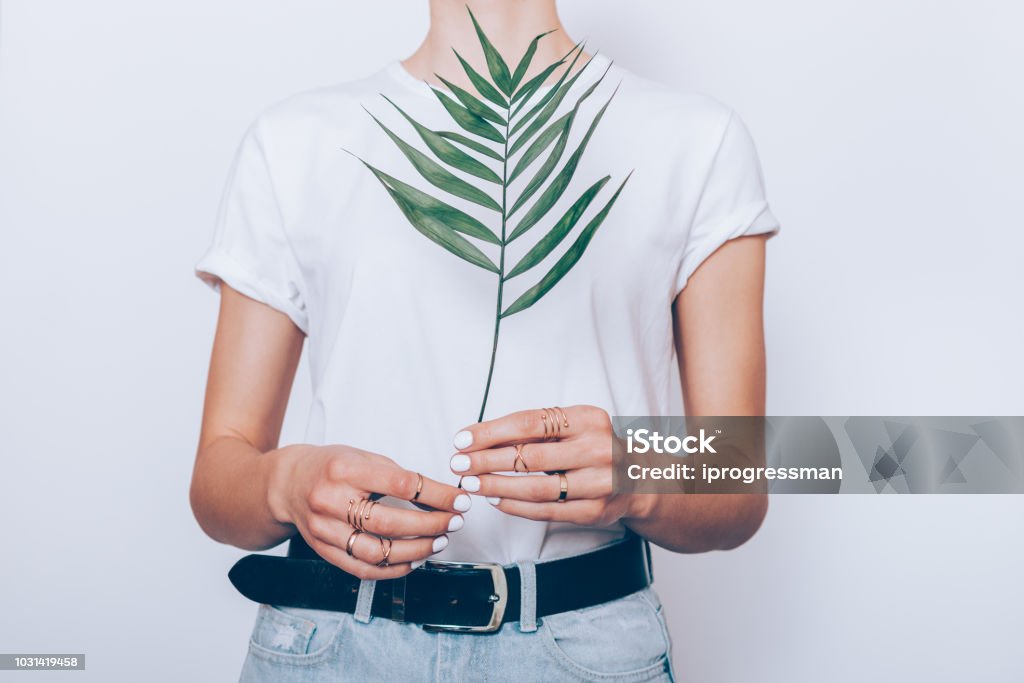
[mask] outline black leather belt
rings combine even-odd
[[[503,623],[520,621],[520,572],[518,566],[487,563],[428,562],[404,577],[376,581],[371,612],[373,616],[422,625],[426,630],[485,633],[497,631]],[[649,543],[630,531],[624,539],[581,555],[536,563],[536,617],[540,617],[599,604],[626,596],[648,586],[652,581]],[[229,580],[246,598],[268,604],[354,613],[361,580],[320,558],[298,534],[289,541],[288,557],[254,554],[243,557],[230,569]]]

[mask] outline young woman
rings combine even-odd
[[[461,0],[431,0],[431,30],[415,54],[364,79],[294,95],[261,112],[243,138],[227,185],[212,246],[196,269],[222,296],[190,499],[200,525],[213,539],[255,552],[289,541],[289,558],[248,557],[231,572],[238,589],[259,603],[242,680],[671,680],[670,645],[658,597],[652,589],[646,542],[687,554],[739,546],[756,531],[767,509],[764,496],[625,495],[612,490],[612,415],[761,415],[766,383],[761,311],[766,238],[779,228],[766,203],[756,150],[742,122],[724,104],[645,80],[574,43],[561,27],[553,0],[492,0],[469,3],[478,24],[509,69],[497,67]],[[516,233],[531,205],[514,206],[553,146],[516,178],[516,119],[562,84],[564,100],[550,121],[575,110],[552,179],[576,162],[568,191],[527,235]],[[313,381],[313,401],[304,444],[277,445],[295,370],[305,344]],[[576,196],[607,175],[611,180],[569,235],[553,237]],[[540,78],[528,104],[516,111],[510,80],[523,84]],[[451,110],[457,92],[495,103],[496,120],[461,100]],[[458,218],[432,223],[422,217],[443,200]],[[546,31],[524,73],[510,74],[535,37]],[[464,133],[484,131],[481,120],[499,131],[490,147]],[[457,181],[422,171],[458,161]],[[476,252],[446,230],[476,235]],[[471,74],[494,80],[491,92]]]

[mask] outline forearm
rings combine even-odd
[[[198,455],[190,489],[190,501],[193,512],[202,530],[215,540],[247,550],[256,551],[272,548],[296,532],[294,525],[280,522],[274,514],[272,487],[289,461],[309,446],[288,446],[263,453],[242,439],[225,436],[214,439],[202,447]]]
[[[651,542],[674,552],[693,553],[732,549],[749,540],[762,524],[767,508],[767,495],[763,494],[641,494],[637,496],[637,513],[622,520],[628,527]]]

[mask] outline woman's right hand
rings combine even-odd
[[[463,524],[462,514],[471,506],[470,497],[460,489],[423,477],[421,491],[415,502],[433,510],[415,510],[378,504],[372,506],[369,519],[363,519],[361,525],[365,531],[355,538],[350,556],[346,548],[350,537],[356,530],[346,520],[350,509],[375,493],[409,501],[415,498],[420,474],[403,468],[387,457],[350,447],[339,446],[293,446],[284,453],[269,482],[268,501],[273,515],[278,522],[294,525],[313,550],[327,561],[362,579],[385,579],[403,576],[422,564],[428,557],[448,546],[447,532],[459,530]],[[384,546],[378,537],[393,538],[387,566],[377,566],[384,558]]]

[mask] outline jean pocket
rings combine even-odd
[[[584,680],[644,681],[655,680],[671,680],[671,670],[669,662],[669,642],[661,619],[659,598],[649,588],[626,597],[590,607],[543,617],[540,628],[551,656],[569,672]]]
[[[317,663],[332,655],[336,650],[344,622],[342,618],[343,614],[309,609],[276,606],[260,603],[258,609],[249,644],[250,653],[256,657],[300,665]]]

